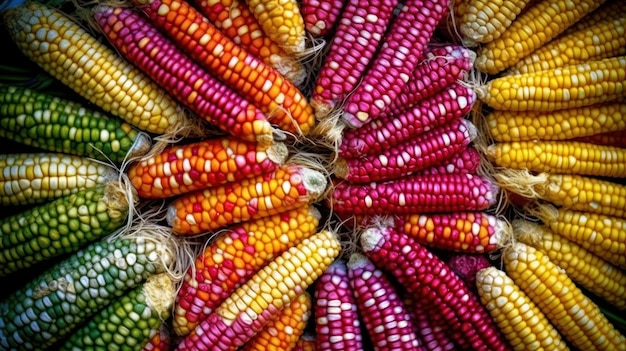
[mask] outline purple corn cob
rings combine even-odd
[[[366,256],[359,253],[353,253],[347,263],[349,282],[354,292],[359,311],[363,317],[364,324],[373,343],[373,349],[377,351],[390,350],[401,350],[405,351],[418,350],[424,350],[421,346],[416,331],[406,307],[385,272],[378,268]]]
[[[301,10],[305,23],[305,29],[315,38],[323,37],[329,34],[334,27],[340,16],[343,8],[347,1],[348,0],[303,0],[301,3]]]
[[[448,0],[407,0],[402,5],[389,31],[384,38],[382,47],[377,54],[372,66],[365,73],[363,81],[348,98],[343,110],[342,119],[349,127],[356,128],[379,116],[403,90],[416,66],[424,56],[425,47],[431,39],[437,25],[446,14],[448,10]]]
[[[442,163],[428,168],[421,171],[415,174],[429,175],[444,174],[476,174],[482,159],[480,153],[474,148],[469,146]]]
[[[275,130],[262,112],[214,77],[193,61],[160,32],[146,19],[131,8],[102,6],[95,8],[94,18],[111,43],[130,61],[141,69],[160,85],[165,87],[178,100],[201,117],[222,130],[244,140],[268,144],[273,143]]]
[[[416,328],[424,349],[431,351],[451,351],[456,349],[455,343],[448,335],[443,320],[435,308],[422,301],[422,297],[412,293],[412,296],[403,298],[404,302]]]
[[[318,278],[315,287],[315,323],[317,351],[333,350],[344,351],[362,351],[363,347],[359,316],[355,299],[349,284],[348,273],[345,261],[337,260]]]
[[[344,131],[338,153],[344,158],[355,158],[365,154],[373,154],[413,138],[428,131],[432,128],[444,125],[465,115],[470,112],[477,97],[472,89],[457,83],[452,83],[446,88],[432,96],[420,101],[413,106],[400,113],[382,116],[358,128]]]
[[[344,10],[341,15],[327,55],[323,64],[319,71],[311,99],[317,119],[321,120],[325,119],[333,108],[338,104],[342,104],[347,95],[355,89],[379,47],[385,32],[392,18],[394,9],[398,5],[398,0],[376,0],[372,1],[354,0],[348,0]]]
[[[460,118],[445,125],[429,131],[400,144],[391,146],[375,154],[364,155],[359,158],[338,158],[334,172],[337,177],[355,183],[363,183],[390,180],[415,173],[446,161],[467,147],[476,135],[476,130],[472,123],[465,119]]]
[[[438,314],[444,318],[450,335],[458,346],[476,350],[510,350],[510,347],[487,311],[478,299],[444,262],[424,247],[406,235],[395,232],[391,227],[370,227],[363,232],[360,240],[363,251],[377,266],[391,273],[404,288],[413,296],[420,296],[426,305],[432,306]]]
[[[411,77],[402,91],[388,106],[384,114],[398,114],[410,107],[448,87],[456,81],[465,79],[468,73],[472,68],[474,60],[476,56],[475,52],[462,46],[453,44],[448,44],[440,45],[435,44],[426,48],[425,56],[417,66],[413,72]]]
[[[496,203],[498,187],[485,177],[467,174],[446,174],[444,175],[416,175],[386,182],[365,184],[355,184],[348,182],[337,182],[334,187],[329,200],[331,208],[341,213],[355,215],[374,215],[397,214],[426,213],[465,211],[483,211]]]

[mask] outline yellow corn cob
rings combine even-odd
[[[464,13],[459,24],[459,28],[463,36],[463,43],[467,46],[473,46],[479,43],[487,43],[496,39],[510,26],[515,19],[528,5],[533,0],[467,0]]]
[[[489,81],[485,84],[476,88],[477,97],[483,102],[495,110],[524,111],[551,111],[569,108],[588,106],[593,104],[618,100],[623,100],[626,82],[626,55],[604,59],[592,60],[586,62],[538,72],[498,77]]]
[[[592,252],[612,264],[626,270],[626,220],[621,218],[602,215],[587,212],[570,210],[571,209],[558,208],[550,204],[539,204],[532,209],[532,213],[542,220],[555,234],[561,235],[579,245],[583,248]]]
[[[290,350],[294,348],[301,335],[303,334],[311,313],[312,304],[311,295],[306,291],[299,295],[288,305],[283,309],[276,319],[271,321],[249,341],[241,348],[241,351],[252,351],[256,350],[260,351],[281,350]]]
[[[626,13],[622,13],[622,17],[611,21],[604,21],[581,31],[558,37],[534,51],[511,67],[506,73],[510,74],[529,73],[561,67],[573,64],[583,63],[589,60],[597,60],[626,54]]]
[[[497,142],[506,142],[528,140],[563,140],[603,133],[626,130],[626,103],[611,103],[609,104],[599,104],[588,106],[547,112],[525,111],[514,112],[510,111],[492,111],[485,118],[485,123],[488,128],[490,137]]]
[[[496,143],[489,146],[486,151],[487,157],[501,167],[507,167],[515,169],[526,169],[537,172],[548,172],[583,175],[614,177],[626,177],[626,149],[617,147],[574,141],[517,141]]]
[[[512,66],[521,59],[551,40],[557,36],[569,27],[602,4],[606,0],[574,0],[559,2],[551,0],[540,0],[531,6],[522,14],[496,39],[483,46],[478,50],[475,65],[480,71],[490,74],[496,74]]]
[[[40,203],[74,193],[86,188],[90,188],[118,179],[119,173],[114,168],[95,160],[80,156],[57,153],[25,153],[21,154],[0,154],[0,205],[19,205]]]
[[[287,52],[293,54],[302,54],[305,48],[305,39],[306,35],[304,21],[298,2],[295,0],[250,0],[246,2],[266,35],[281,46]]]
[[[623,350],[626,343],[626,338],[615,329],[596,304],[583,293],[566,274],[545,255],[531,246],[521,243],[515,243],[505,249],[503,255],[505,270],[509,277],[523,290],[567,340],[576,348],[580,350]]]
[[[28,2],[4,13],[3,18],[11,37],[23,53],[50,74],[88,100],[104,110],[121,118],[130,124],[144,131],[157,134],[176,133],[189,124],[179,105],[163,90],[138,69],[86,31],[69,17],[56,9],[34,2]]]
[[[570,350],[559,333],[549,321],[543,313],[506,273],[492,266],[478,271],[476,275],[476,285],[479,297],[514,350],[524,351],[531,350]]]
[[[574,24],[565,30],[561,35],[566,35],[589,28],[603,21],[611,21],[623,17],[626,10],[626,2],[618,0],[607,0],[593,11],[585,16]]]
[[[620,310],[626,309],[626,273],[603,259],[607,256],[595,254],[592,250],[588,250],[583,247],[588,245],[581,245],[562,235],[557,234],[546,226],[523,219],[516,219],[511,222],[514,233],[516,239],[541,251],[550,258],[550,260],[563,269],[571,279],[589,291],[599,296]]]

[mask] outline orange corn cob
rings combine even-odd
[[[256,143],[242,141],[232,137],[223,137],[182,145],[172,146],[157,154],[143,159],[130,167],[127,173],[130,180],[140,196],[144,198],[167,198],[197,190],[219,185],[270,172],[282,165],[286,158],[288,153],[286,146],[280,142],[266,147]]]
[[[273,172],[239,181],[186,194],[173,201],[168,211],[167,220],[175,233],[183,235],[193,235],[214,230],[228,225],[279,213],[317,200],[326,190],[327,180],[323,174],[315,170],[293,164],[287,164]]]
[[[294,351],[316,351],[317,349],[317,345],[316,338],[313,334],[305,333],[300,337],[296,343],[295,347],[291,350]]]
[[[321,216],[318,210],[312,206],[301,206],[299,208],[274,215],[244,222],[229,229],[210,244],[198,255],[193,266],[186,272],[177,295],[172,324],[177,335],[187,335],[236,289],[276,256],[315,233]]]

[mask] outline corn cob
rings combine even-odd
[[[457,24],[462,35],[462,41],[465,46],[475,46],[479,43],[488,43],[500,37],[511,25],[524,9],[532,3],[532,0],[504,0],[496,1],[474,0],[468,0],[464,13]]]
[[[558,208],[550,204],[539,204],[532,209],[532,213],[542,220],[555,234],[560,235],[580,245],[584,249],[588,250],[601,257],[605,260],[623,269],[626,269],[626,238],[624,234],[626,230],[626,219],[563,208]]]
[[[156,330],[162,325],[162,321],[169,317],[175,294],[175,287],[168,273],[160,273],[147,278],[146,282],[130,290],[96,314],[84,325],[71,334],[59,347],[60,351],[95,349],[101,348],[109,350],[142,350],[144,344],[149,341],[151,331]]]
[[[246,0],[249,8],[266,35],[270,37],[275,42],[282,46],[285,51],[291,54],[300,55],[304,53],[306,45],[306,34],[303,16],[300,11],[300,7],[299,2],[292,0]]]
[[[31,207],[17,214],[1,218],[0,223],[0,276],[8,275],[27,268],[37,263],[42,262],[61,255],[75,252],[88,243],[93,242],[118,230],[127,222],[130,209],[134,204],[137,196],[131,192],[127,192],[118,182],[115,181],[92,188],[83,190],[38,206]]]
[[[391,145],[377,153],[370,154],[348,159],[341,157],[336,161],[334,171],[335,176],[353,183],[364,183],[396,179],[428,168],[445,161],[468,146],[476,135],[476,130],[472,123],[465,119],[460,118],[437,128],[433,129],[397,145]]]
[[[327,181],[323,174],[311,168],[292,164],[287,164],[273,172],[212,188],[197,191],[186,194],[174,200],[170,205],[167,215],[167,221],[175,233],[182,235],[193,235],[214,230],[225,226],[282,212],[317,201],[326,190]]]
[[[443,327],[441,323],[442,318],[439,317],[436,309],[427,306],[421,302],[421,298],[415,294],[409,294],[401,289],[406,296],[402,299],[409,313],[412,318],[412,322],[417,329],[418,337],[422,343],[425,350],[432,351],[451,351],[456,349],[456,346]]]
[[[600,133],[619,131],[622,136],[626,126],[626,103],[607,103],[547,112],[525,111],[514,112],[510,111],[492,111],[485,118],[485,123],[488,127],[490,137],[499,142],[504,142],[528,140],[562,140],[594,135]]]
[[[585,295],[560,268],[556,265],[545,255],[531,246],[521,243],[515,243],[504,250],[503,258],[506,273],[537,306],[566,339],[576,348],[582,350],[598,349],[607,350],[622,350],[626,344],[626,338],[618,332],[602,313],[596,304]]]
[[[144,198],[168,198],[193,191],[220,185],[271,172],[284,163],[287,157],[288,151],[285,145],[278,142],[268,146],[250,142],[246,142],[233,137],[220,137],[181,145],[171,146],[156,154],[145,157],[131,166],[127,172],[128,177],[140,196]]]
[[[250,340],[244,344],[240,351],[289,350],[294,348],[297,341],[304,332],[311,314],[312,304],[311,296],[306,290],[288,304],[284,308],[275,319],[271,321]]]
[[[361,235],[360,241],[363,251],[375,265],[388,272],[409,292],[421,296],[425,304],[433,306],[446,321],[445,327],[457,345],[474,350],[509,350],[510,346],[506,342],[485,308],[478,299],[454,273],[449,268],[444,262],[422,246],[406,235],[398,233],[389,227],[369,227]]]
[[[373,343],[373,349],[377,351],[388,350],[423,350],[410,316],[404,304],[390,279],[383,270],[379,269],[371,260],[361,253],[352,253],[347,264],[349,283],[354,292],[355,300],[360,313],[363,317],[364,325]]]
[[[445,262],[456,275],[467,285],[469,289],[476,293],[478,292],[476,286],[476,273],[482,269],[492,266],[492,264],[485,254],[462,253],[454,253],[445,257]]]
[[[569,27],[602,4],[606,0],[574,0],[567,4],[558,4],[548,0],[542,0],[533,4],[513,21],[509,27],[497,38],[486,44],[478,50],[475,65],[480,71],[490,74],[496,74],[512,66],[536,49],[542,46],[557,36]]]
[[[566,140],[564,141],[527,141],[495,143],[487,147],[486,156],[498,166],[516,169],[528,169],[529,171],[540,172],[565,173],[581,175],[610,177],[621,178],[626,177],[626,149],[615,147]]]
[[[132,236],[118,239],[98,241],[76,252],[34,278],[0,302],[0,347],[7,349],[42,350],[50,347],[57,341],[69,335],[83,322],[130,289],[136,286],[153,274],[161,273],[174,263],[176,252],[175,244],[172,240],[143,236]]]
[[[306,77],[306,71],[294,55],[290,55],[277,43],[265,34],[245,1],[233,0],[194,0],[193,2],[202,13],[213,24],[223,33],[244,49],[256,56],[279,72],[296,85],[300,85]]]
[[[42,92],[14,85],[0,84],[0,136],[22,144],[39,148],[47,151],[78,155],[117,163],[143,155],[151,148],[151,141],[147,133],[141,133],[129,124],[84,106],[76,102]]]
[[[212,24],[197,10],[185,0],[133,0],[134,4],[140,7],[153,24],[167,35],[179,47],[208,71],[263,112],[270,121],[284,131],[300,136],[306,136],[315,123],[315,117],[312,108],[305,97],[294,84],[281,75],[278,71],[267,65],[235,43]]]
[[[320,212],[313,206],[302,206],[296,209],[275,215],[247,221],[228,229],[212,242],[197,256],[193,266],[188,269],[178,289],[172,324],[177,335],[188,335],[199,323],[205,319],[239,286],[243,284],[265,265],[290,247],[295,245],[316,232],[321,216]]]
[[[611,21],[623,17],[624,11],[626,8],[624,2],[613,0],[607,0],[601,5],[565,30],[561,35],[562,36],[568,35],[574,32],[585,30],[603,21]]]
[[[264,267],[234,292],[204,321],[182,340],[177,349],[177,351],[203,349],[235,350],[246,342],[275,316],[298,295],[305,291],[328,267],[338,255],[341,249],[337,234],[325,230],[303,240],[300,244],[293,246]]]
[[[476,100],[476,96],[473,90],[458,83],[452,83],[446,88],[431,97],[424,98],[402,113],[385,115],[373,120],[359,128],[346,130],[342,133],[339,154],[345,158],[357,158],[363,155],[380,153],[394,145],[407,142],[429,131],[433,128],[440,127],[459,119],[470,112]]]
[[[354,294],[351,288],[345,260],[335,260],[319,278],[315,285],[315,306],[314,310],[315,316],[315,333],[317,349],[321,350],[354,351],[363,350],[363,338],[361,330],[361,321]]]
[[[157,83],[166,88],[182,104],[202,118],[226,133],[247,141],[268,144],[273,143],[276,134],[266,117],[259,109],[211,75],[186,55],[182,51],[143,16],[133,9],[129,8],[100,5],[93,10],[93,16],[100,29],[123,56],[138,67]]]
[[[494,267],[489,267],[479,271],[476,276],[476,283],[481,302],[488,310],[496,323],[514,349],[519,351],[532,350],[570,350],[559,333],[544,314],[506,273]]]
[[[593,249],[593,242],[589,243],[582,241],[582,245],[565,236],[554,232],[547,226],[521,219],[516,219],[512,221],[515,237],[518,241],[531,246],[547,255],[553,263],[565,270],[569,277],[575,282],[589,291],[602,298],[618,309],[622,310],[626,309],[626,273],[609,263],[610,256],[606,256]]]
[[[626,14],[622,13],[622,17],[611,21],[601,22],[582,31],[573,33],[556,38],[537,49],[527,56],[523,58],[505,72],[508,74],[530,73],[574,64],[583,63],[589,60],[595,60],[617,56],[626,55]]]
[[[100,42],[66,15],[54,8],[34,2],[29,2],[7,11],[3,15],[5,24],[12,39],[23,53],[47,72],[89,101],[141,130],[156,134],[174,134],[190,124],[179,105],[162,89],[147,77],[138,69],[123,59],[117,53]]]
[[[496,203],[498,189],[490,180],[484,177],[467,174],[443,174],[441,175],[416,175],[385,182],[365,184],[352,184],[348,182],[339,182],[335,185],[328,201],[331,208],[339,212],[362,215],[403,214],[466,211],[479,211],[487,209]]]
[[[600,133],[571,139],[574,141],[578,141],[578,142],[609,146],[621,148],[626,148],[626,134],[622,130],[618,131]]]
[[[315,351],[317,350],[316,341],[316,336],[309,333],[305,332],[298,340],[295,346],[292,350],[293,351]]]
[[[300,5],[306,31],[315,38],[319,38],[324,37],[334,32],[335,27],[342,13],[344,6],[349,2],[346,0],[333,0],[329,1],[311,0],[304,0]]]
[[[153,329],[149,341],[143,346],[143,351],[168,351],[172,349],[173,343],[172,336],[169,329],[169,325],[164,321],[158,329]]]
[[[469,146],[459,152],[443,162],[418,172],[418,174],[426,175],[449,174],[477,174],[477,172],[480,167],[482,160],[481,156],[476,148]]]
[[[342,121],[351,128],[359,127],[380,115],[398,95],[406,84],[419,61],[423,58],[425,47],[431,39],[437,25],[445,16],[448,9],[448,1],[442,0],[407,0],[401,3],[398,13],[395,17],[371,66],[366,71],[362,81],[348,97],[343,108]]]
[[[80,156],[57,153],[42,153],[0,154],[0,205],[15,205],[36,204],[61,197],[117,179],[119,174],[114,168],[95,160]]]
[[[619,56],[611,58],[592,60],[586,62],[538,72],[497,77],[480,86],[476,90],[477,97],[490,107],[496,110],[523,111],[550,111],[587,106],[595,104],[623,99],[624,89],[626,82],[626,56]]]

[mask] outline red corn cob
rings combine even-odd
[[[347,267],[345,261],[336,260],[319,278],[315,286],[315,325],[317,349],[322,350],[355,351],[363,350],[362,338],[360,326],[360,322],[356,301],[349,283]]]
[[[334,174],[338,177],[354,183],[365,183],[375,181],[391,180],[423,170],[443,162],[467,147],[476,135],[476,130],[472,123],[465,119],[460,118],[445,125],[429,131],[405,142],[395,145],[391,145],[387,148],[377,153],[365,155],[359,158],[353,158],[349,159],[339,158],[335,165]]]
[[[287,164],[273,172],[214,187],[185,194],[173,201],[168,209],[167,220],[175,233],[182,235],[194,235],[218,229],[225,226],[282,212],[316,201],[326,189],[327,181],[323,174],[315,170],[293,164]]]
[[[446,328],[442,324],[443,319],[438,314],[436,309],[423,303],[422,298],[414,295],[403,299],[408,311],[417,330],[418,337],[422,343],[424,349],[431,351],[448,351],[455,350],[456,346],[446,332]]]
[[[462,46],[453,44],[447,44],[441,45],[433,44],[427,47],[423,59],[417,65],[405,87],[389,105],[386,110],[385,114],[398,114],[410,107],[448,87],[456,81],[465,79],[468,73],[472,68],[474,60],[476,56],[475,52]]]
[[[480,254],[457,253],[449,256],[446,261],[451,270],[465,282],[469,289],[477,293],[476,284],[476,273],[482,269],[489,267],[492,265],[486,255]]]
[[[376,267],[372,261],[360,253],[353,253],[347,263],[350,286],[354,289],[355,298],[360,312],[363,317],[365,327],[373,343],[374,351],[393,350],[423,350],[417,337],[415,328],[406,307],[391,282],[382,270]]]
[[[348,0],[341,15],[334,36],[329,44],[329,49],[324,62],[318,73],[310,102],[314,107],[316,116],[319,121],[325,119],[337,104],[342,104],[347,95],[354,90],[377,50],[387,28],[392,18],[394,9],[398,5],[398,0],[378,0],[372,1]]]
[[[261,110],[271,122],[285,131],[299,135],[307,135],[315,123],[314,113],[306,98],[293,83],[288,80],[277,71],[243,49],[223,34],[192,6],[184,0],[133,0],[143,11],[155,26],[167,34],[179,47],[208,71]]]
[[[342,119],[349,126],[353,128],[361,126],[370,120],[379,116],[400,93],[408,81],[418,62],[423,58],[425,47],[430,40],[440,20],[445,17],[448,9],[448,0],[407,0],[402,5],[372,65],[365,74],[361,83],[348,98],[343,110]]]
[[[223,33],[232,40],[250,53],[258,57],[266,63],[271,66],[282,74],[294,84],[298,85],[302,83],[306,75],[304,68],[294,57],[286,53],[277,43],[272,40],[265,34],[254,16],[251,12],[245,1],[233,0],[193,0],[193,2],[202,13],[214,25]]]
[[[338,236],[333,232],[321,231],[286,251],[260,270],[243,285],[238,288],[205,320],[179,343],[177,351],[203,349],[208,350],[233,351],[240,347],[260,330],[297,296],[304,292],[328,267],[340,253],[341,247]]]
[[[232,137],[223,137],[182,145],[171,146],[159,153],[143,159],[130,167],[127,173],[131,183],[142,198],[167,198],[197,190],[219,185],[270,172],[282,165],[286,159],[288,152],[284,144],[278,143],[268,146],[238,140]]]
[[[192,111],[220,129],[244,140],[270,144],[274,139],[274,131],[266,117],[260,110],[212,76],[181,51],[146,19],[133,9],[100,5],[95,8],[94,18],[109,40],[125,58],[137,66],[161,86],[167,87],[167,91]]]
[[[577,141],[586,143],[590,143],[600,145],[614,146],[615,147],[626,148],[626,133],[623,131],[616,131],[610,132],[601,133],[583,137],[575,138],[571,141]]]
[[[465,173],[470,174],[475,174],[480,166],[482,158],[477,150],[472,147],[466,147],[460,152],[454,155],[443,163],[433,166],[416,173],[417,174],[427,175],[446,174],[461,174]]]
[[[504,242],[507,229],[504,220],[484,212],[444,212],[446,213],[423,214],[411,214],[395,217],[393,221],[394,230],[409,236],[419,243],[426,246],[455,252],[476,253],[488,253],[500,248]]]
[[[468,347],[473,350],[511,350],[509,346],[491,318],[488,312],[478,299],[450,269],[445,263],[425,248],[406,235],[398,233],[387,227],[371,227],[364,231],[360,240],[363,251],[377,266],[391,273],[406,290],[423,298],[425,303],[434,307],[441,316],[445,319],[448,330],[457,331],[449,334],[460,347]]]
[[[318,210],[312,206],[302,206],[296,209],[275,215],[247,221],[228,229],[212,242],[197,256],[193,266],[189,268],[184,277],[177,295],[172,324],[177,335],[187,335],[236,289],[275,257],[315,233],[321,216]]]
[[[442,126],[460,118],[470,112],[476,100],[476,95],[472,89],[457,83],[452,83],[440,92],[417,103],[413,106],[400,113],[382,116],[358,128],[344,131],[339,148],[339,154],[346,158],[354,158],[359,157],[363,154],[371,154],[378,153],[390,147],[407,141],[427,132],[432,128]]]
[[[342,12],[344,5],[349,1],[345,0],[305,0],[301,2],[301,11],[305,24],[305,29],[315,38],[323,37],[329,34],[334,28]]]
[[[479,211],[484,210],[495,204],[498,190],[497,186],[485,177],[466,174],[448,174],[444,175],[416,175],[395,180],[377,183],[363,184],[354,184],[347,182],[338,182],[331,193],[330,204],[333,209],[343,213],[349,213],[353,215],[371,215],[425,213],[465,211]]]

